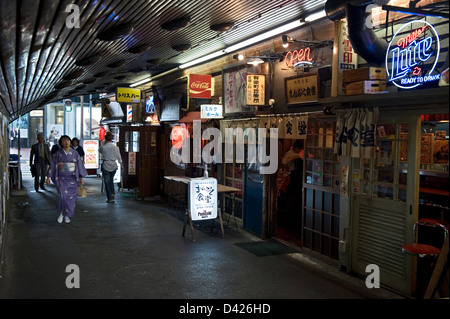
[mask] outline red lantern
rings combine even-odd
[[[177,149],[179,149],[182,147],[183,143],[183,139],[186,133],[186,129],[179,125],[177,125],[172,128],[171,134],[172,146]]]

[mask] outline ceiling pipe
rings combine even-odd
[[[372,28],[368,28],[367,21],[370,12],[366,12],[366,6],[373,4],[380,6],[387,4],[390,0],[328,0],[325,5],[325,11],[329,19],[334,21],[347,18],[348,37],[353,47],[354,51],[369,63],[383,64],[388,45],[384,39],[378,38]]]

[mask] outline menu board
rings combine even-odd
[[[213,219],[217,218],[218,205],[217,188],[217,180],[214,178],[194,178],[189,180],[189,206],[191,217],[192,221]]]

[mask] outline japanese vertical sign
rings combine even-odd
[[[338,82],[338,95],[345,95],[343,88],[343,81],[342,76],[343,70],[353,69],[357,68],[358,57],[353,48],[348,37],[347,26],[346,21],[339,21],[339,32],[338,55],[338,75],[339,73]]]
[[[287,104],[293,104],[300,103],[313,102],[318,100],[318,75],[310,75],[312,76],[299,77],[295,78],[287,79],[285,81],[287,100]]]
[[[128,175],[136,175],[136,152],[129,152],[128,155]]]
[[[261,75],[247,74],[247,84],[246,86],[247,90],[246,97],[246,101],[247,105],[265,105],[265,75]]]
[[[246,110],[246,89],[247,69],[239,69],[241,70],[224,72],[223,77],[224,106],[224,113],[232,113],[241,112]]]
[[[217,180],[214,178],[195,178],[189,180],[189,207],[192,221],[200,220],[204,220],[215,219],[217,216],[218,205],[217,186]]]

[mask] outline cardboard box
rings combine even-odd
[[[346,83],[356,82],[360,81],[369,80],[381,80],[385,81],[386,79],[386,72],[385,68],[372,67],[368,67],[366,68],[362,68],[350,70],[344,70],[343,73],[343,82]]]
[[[357,82],[349,83],[345,85],[345,95],[349,95],[372,94],[381,92],[386,91],[386,81],[370,80],[368,81],[361,81]]]

